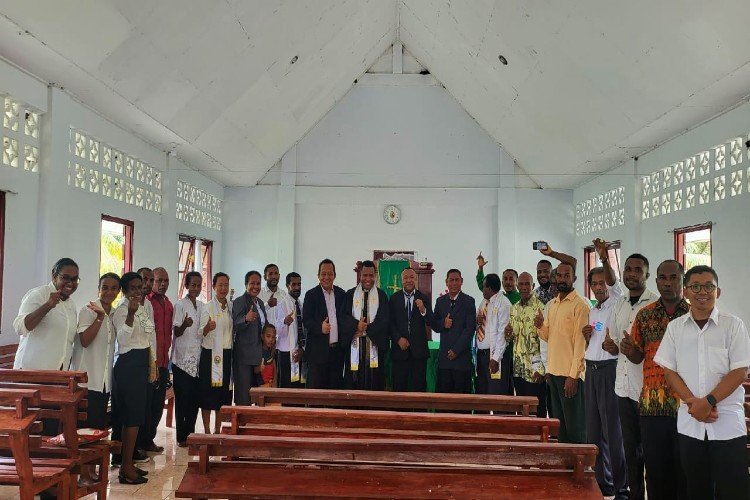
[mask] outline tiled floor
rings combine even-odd
[[[108,498],[113,500],[168,499],[174,499],[174,492],[178,487],[186,469],[189,458],[186,448],[178,448],[175,442],[174,430],[166,427],[163,419],[158,432],[156,440],[157,444],[164,446],[166,450],[161,454],[150,454],[151,459],[148,463],[138,464],[139,467],[149,471],[148,482],[142,485],[120,485],[118,479],[118,469],[110,469],[110,482]],[[18,489],[14,487],[6,487],[0,486],[0,500],[14,500],[18,498]],[[198,422],[196,432],[203,432],[202,424]],[[95,500],[96,495],[88,495],[84,500]]]

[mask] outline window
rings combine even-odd
[[[201,273],[203,281],[203,289],[199,298],[204,302],[211,300],[212,296],[212,289],[211,285],[212,275],[212,252],[213,242],[209,240],[202,240],[195,237],[180,234],[178,244],[178,259],[179,264],[178,275],[178,298],[185,296],[184,278],[187,273],[193,271],[197,271]]]
[[[5,226],[5,197],[6,193],[4,191],[0,191],[0,320],[2,313],[2,303],[3,281],[4,255],[4,234]]]
[[[711,233],[712,223],[707,223],[688,227],[680,228],[674,230],[675,259],[683,265],[686,271],[696,265],[706,265],[710,266],[712,262],[711,251]]]
[[[132,271],[132,260],[133,238],[134,222],[102,214],[100,249],[100,275],[110,272],[114,272],[121,276],[125,273]]]
[[[584,247],[584,274],[582,275],[585,285],[585,295],[591,299],[595,299],[589,287],[587,278],[589,271],[601,265],[601,261],[593,246]],[[617,274],[618,279],[621,278],[620,263],[620,253],[621,241],[607,242],[608,255],[610,264]]]

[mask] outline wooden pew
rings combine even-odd
[[[176,493],[176,497],[201,498],[236,498],[243,495],[302,497],[354,497],[387,498],[407,496],[411,498],[561,498],[602,498],[593,474],[588,468],[594,466],[597,450],[595,446],[552,443],[513,443],[493,441],[457,440],[310,438],[301,441],[295,438],[271,436],[193,435],[188,438],[189,453],[198,456],[198,462],[191,463]],[[224,462],[209,461],[209,457],[225,455],[248,457],[240,461]]]
[[[36,494],[53,487],[57,487],[58,498],[65,500],[71,499],[72,485],[71,469],[73,460],[59,460],[55,463],[43,462],[30,458],[30,450],[40,445],[40,440],[32,440],[29,435],[33,428],[40,428],[35,422],[39,416],[39,411],[28,409],[32,406],[39,406],[41,398],[38,390],[12,389],[8,390],[0,390],[0,450],[10,453],[10,457],[0,458],[0,484],[19,486],[19,498],[23,500],[32,500]]]
[[[0,391],[12,389],[26,389],[39,390],[38,418],[55,419],[60,422],[65,440],[65,447],[45,443],[32,451],[32,457],[37,464],[59,464],[67,460],[72,460],[71,490],[73,498],[79,498],[95,492],[98,498],[106,498],[109,475],[109,462],[112,442],[100,441],[80,447],[78,443],[78,422],[86,419],[85,411],[87,404],[85,397],[87,389],[78,385],[87,382],[87,374],[83,372],[45,370],[10,370],[0,369]],[[82,466],[99,465],[99,480],[92,484],[79,484],[78,479]]]
[[[18,346],[18,344],[9,344],[5,345],[0,345],[0,369],[9,368],[13,368],[13,366]]]
[[[547,418],[439,413],[423,413],[338,409],[321,409],[290,407],[259,407],[225,406],[220,411],[220,417],[230,425],[223,428],[226,434],[245,434],[306,437],[320,436],[374,438],[393,437],[396,433],[411,439],[439,439],[464,440],[468,437],[481,440],[529,441],[546,442],[552,437],[556,437],[559,430],[559,420]]]
[[[463,394],[428,393],[348,390],[292,389],[255,387],[250,390],[251,402],[261,406],[269,404],[296,405],[306,404],[315,407],[350,408],[397,410],[413,410],[474,411],[491,411],[505,413],[519,413],[524,416],[535,415],[538,402],[537,397]]]

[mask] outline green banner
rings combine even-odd
[[[379,286],[386,293],[389,298],[396,292],[402,289],[401,274],[404,269],[409,267],[409,260],[380,260],[378,264]]]

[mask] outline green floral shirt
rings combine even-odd
[[[532,295],[524,307],[520,301],[512,306],[510,312],[510,324],[513,330],[513,376],[522,378],[527,381],[532,382],[534,373],[545,374],[544,366],[541,359],[540,342],[534,322],[535,317],[539,311],[544,311],[545,305],[536,295]]]

